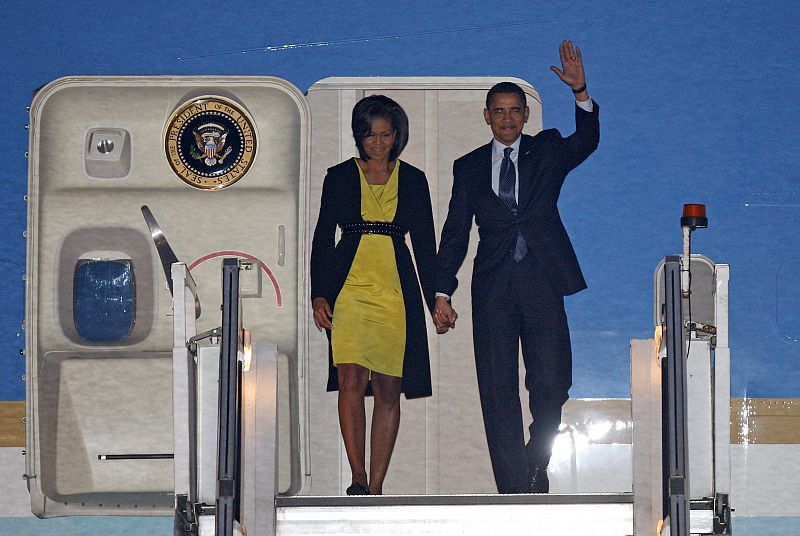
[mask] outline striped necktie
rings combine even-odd
[[[505,203],[515,216],[517,215],[518,206],[516,201],[515,194],[516,172],[514,164],[510,159],[510,155],[513,150],[510,146],[504,149],[504,155],[501,164],[499,175],[498,197]],[[528,250],[526,242],[520,231],[518,231],[513,256],[515,262],[519,262],[527,254]]]

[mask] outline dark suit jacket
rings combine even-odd
[[[458,283],[456,276],[466,254],[473,217],[478,227],[480,239],[473,272],[473,302],[476,289],[491,287],[493,281],[506,276],[503,268],[515,244],[517,231],[521,231],[528,245],[529,254],[534,254],[552,289],[562,295],[570,295],[587,287],[572,246],[559,214],[557,202],[566,175],[593,152],[599,141],[599,107],[595,102],[593,112],[589,113],[576,106],[576,132],[564,139],[556,129],[545,130],[533,136],[522,135],[518,160],[519,199],[516,217],[493,191],[491,180],[491,142],[469,153],[455,161],[453,170],[454,180],[448,215],[442,231],[438,258],[437,292],[453,295]]]
[[[393,237],[394,251],[404,299],[406,315],[406,345],[404,359],[402,389],[408,399],[432,395],[425,313],[422,300],[423,295],[431,312],[434,304],[435,236],[430,197],[427,179],[422,171],[405,162],[400,163],[398,181],[398,206],[393,223],[409,232],[419,273],[419,282],[404,238]],[[311,298],[324,297],[333,308],[349,272],[361,238],[360,234],[343,235],[339,242],[335,243],[335,227],[364,221],[361,216],[361,189],[360,178],[355,160],[350,159],[329,169],[324,181],[319,218],[313,237],[311,257]],[[329,378],[327,387],[329,391],[338,390],[338,379],[329,343]]]

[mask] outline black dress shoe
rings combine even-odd
[[[529,472],[529,493],[549,493],[549,480],[546,467],[536,467],[531,474]]]
[[[368,488],[358,483],[354,483],[346,489],[346,495],[369,495],[370,493]]]

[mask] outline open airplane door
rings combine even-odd
[[[279,360],[279,491],[294,492],[303,486],[302,422],[297,419],[304,394],[305,323],[306,283],[307,181],[309,162],[309,111],[305,97],[288,82],[270,77],[75,77],[56,80],[39,90],[31,104],[26,318],[27,426],[27,475],[33,512],[40,517],[67,515],[173,515],[176,487],[186,486],[187,473],[174,462],[172,365],[173,315],[169,272],[157,253],[141,209],[146,204],[168,237],[176,257],[187,265],[197,289],[202,313],[195,321],[198,333],[219,327],[222,296],[220,269],[223,257],[251,259],[261,277],[244,276],[249,297],[242,305],[250,332],[277,345],[284,359]]]
[[[309,182],[310,200],[310,225],[315,224],[319,209],[323,180],[328,168],[357,154],[350,126],[353,106],[363,97],[374,94],[386,95],[401,104],[409,119],[409,142],[400,159],[425,171],[430,190],[437,240],[447,214],[452,188],[452,165],[456,158],[490,141],[492,136],[483,116],[487,91],[501,80],[512,80],[525,90],[530,113],[524,132],[534,134],[542,130],[542,102],[537,91],[524,80],[494,77],[361,77],[357,78],[328,78],[318,81],[309,88],[307,97],[312,115],[312,158]],[[477,249],[478,235],[476,228],[471,234],[469,250],[458,276],[461,285],[452,300],[459,314],[458,328],[438,337],[428,315],[428,339],[434,396],[417,400],[401,398],[402,416],[400,431],[385,485],[387,493],[410,494],[495,493],[495,487],[484,434],[473,355],[470,288],[473,258]],[[352,480],[339,431],[335,396],[325,392],[327,377],[327,338],[315,331],[310,313],[306,318],[309,341],[310,464],[313,474],[311,495],[341,495]]]

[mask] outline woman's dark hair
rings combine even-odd
[[[353,108],[351,126],[355,143],[361,160],[369,160],[363,146],[363,140],[371,131],[371,125],[374,120],[380,118],[388,121],[395,133],[395,140],[389,155],[390,160],[396,160],[407,144],[409,131],[407,115],[399,104],[390,98],[383,95],[371,95],[360,100]]]

